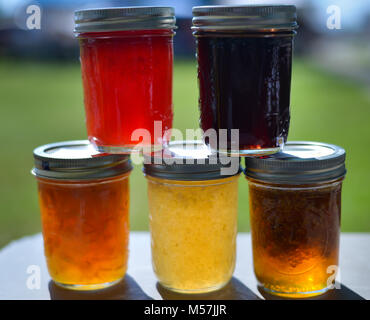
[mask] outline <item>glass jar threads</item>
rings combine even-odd
[[[86,140],[55,143],[42,146],[34,149],[35,166],[32,172],[37,178],[44,244],[44,250],[50,275],[53,280],[59,285],[67,288],[79,290],[88,290],[104,288],[117,282],[124,277],[127,267],[129,232],[129,174],[132,169],[129,156],[97,154],[93,147]]]
[[[215,129],[219,137],[218,146],[210,146],[220,151],[241,155],[259,155],[277,152],[286,140],[288,132],[290,119],[290,93],[292,54],[292,41],[297,27],[295,6],[284,5],[258,6],[206,6],[193,8],[193,33],[196,38],[197,47],[198,75],[200,95],[200,122],[203,130]],[[233,141],[232,129],[239,130],[239,141]],[[227,137],[222,137],[221,132],[222,128],[227,131]],[[221,139],[227,140],[221,143]]]
[[[237,200],[239,169],[239,159],[232,159],[236,164],[236,169],[234,173],[229,175],[222,175],[222,164],[217,161],[213,163],[210,157],[209,149],[199,141],[172,142],[166,151],[170,151],[169,163],[166,158],[160,159],[153,158],[144,167],[144,172],[148,182],[148,191],[153,268],[161,284],[171,290],[184,293],[201,293],[215,290],[225,285],[231,279],[235,265],[237,222]]]
[[[324,293],[332,283],[328,280],[338,273],[338,264],[341,206],[341,188],[345,173],[345,151],[341,148],[333,145],[311,142],[288,142],[281,153],[262,158],[245,158],[245,173],[249,181],[250,203],[250,213],[254,269],[258,281],[263,288],[270,293],[277,295],[295,298],[309,297]]]
[[[160,148],[168,139],[172,125],[173,113],[172,96],[173,50],[173,39],[175,24],[174,8],[166,7],[133,7],[129,8],[114,8],[81,10],[75,13],[75,32],[80,44],[81,68],[84,91],[84,96],[87,130],[89,139],[100,151],[114,153],[134,151],[138,144],[151,149]],[[136,128],[143,130],[135,133]],[[153,127],[156,120],[156,129]]]

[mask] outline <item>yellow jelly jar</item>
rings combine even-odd
[[[235,267],[236,253],[238,179],[239,177],[239,158],[228,158],[233,162],[234,168],[231,174],[222,174],[220,160],[216,160],[218,164],[210,164],[209,157],[202,151],[197,153],[196,149],[207,148],[199,142],[178,142],[170,144],[169,149],[173,151],[170,157],[185,160],[182,164],[177,163],[168,165],[163,164],[144,164],[144,172],[148,181],[148,193],[150,216],[152,259],[154,271],[161,285],[171,290],[184,293],[202,293],[216,290],[224,286],[231,278]],[[186,155],[178,150],[181,143],[186,147]],[[194,164],[185,163],[189,159],[194,159]],[[206,159],[205,163],[199,164],[199,159]],[[189,148],[189,143],[193,149]]]

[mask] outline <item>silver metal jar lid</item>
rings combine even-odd
[[[170,7],[118,7],[114,8],[107,8],[87,9],[76,11],[74,15],[75,25],[74,33],[95,32],[131,30],[141,30],[164,29],[172,29],[176,28],[175,24],[176,20],[175,15],[174,8]]]
[[[192,29],[196,31],[229,31],[242,30],[274,32],[291,31],[298,27],[297,20],[296,7],[293,5],[243,5],[239,6],[203,6],[193,7],[193,25]]]
[[[345,149],[334,145],[316,142],[296,141],[292,141],[286,143],[282,151],[278,153],[265,157],[255,158],[245,158],[245,175],[249,178],[272,183],[303,184],[317,183],[330,181],[338,179],[342,177],[346,174],[345,161]]]
[[[54,143],[41,146],[35,149],[33,153],[34,154],[35,166],[31,172],[38,177],[54,179],[71,180],[80,180],[97,179],[111,177],[123,174],[129,172],[132,168],[131,162],[128,155],[108,154],[104,154],[97,152],[87,140],[79,140],[75,141],[70,141]]]
[[[236,157],[221,157],[211,151],[211,149],[200,140],[189,140],[187,141],[176,141],[170,142],[168,146],[160,152],[150,156],[144,156],[144,166],[143,171],[146,175],[164,179],[184,181],[201,181],[225,178],[239,174],[241,171],[240,164],[240,159]]]

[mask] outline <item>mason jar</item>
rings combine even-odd
[[[159,149],[167,141],[172,125],[173,115],[172,92],[173,66],[173,40],[175,25],[174,9],[170,7],[129,7],[127,8],[112,8],[80,10],[75,12],[75,33],[80,45],[80,56],[83,85],[87,132],[90,141],[99,151],[113,153],[129,153],[143,148],[152,149]],[[142,134],[149,139],[140,140]]]
[[[116,155],[98,154],[87,140],[54,143],[38,147],[34,150],[35,166],[32,172],[36,177],[38,185],[38,192],[41,215],[45,257],[50,275],[56,284],[69,289],[82,290],[89,290],[100,289],[115,284],[124,277],[127,266],[129,234],[129,175],[132,168],[128,155]]]
[[[292,63],[293,41],[297,26],[295,5],[245,5],[243,6],[202,6],[193,8],[193,33],[196,39],[198,70],[200,121],[203,131],[212,130],[217,131],[218,139],[217,143],[210,141],[211,147],[219,151],[245,156],[265,155],[278,152],[287,139],[290,120],[290,94]],[[238,130],[237,134],[233,134],[234,130]]]
[[[345,165],[345,150],[334,145],[312,142],[288,142],[281,153],[262,158],[245,158],[245,173],[249,183],[250,218],[251,226],[254,270],[256,277],[261,287],[266,291],[275,295],[294,298],[301,298],[319,295],[330,289],[339,271],[339,250],[341,207],[341,197],[342,183],[346,172]]]
[[[216,159],[211,158],[205,146],[201,142],[181,141],[171,143],[166,151],[170,150],[170,157],[161,159],[154,158],[144,165],[144,172],[148,182],[148,199],[149,203],[152,259],[154,271],[160,283],[165,287],[176,292],[189,293],[201,293],[216,290],[226,285],[232,276],[235,266],[237,223],[237,210],[239,167],[239,159],[232,159],[234,167],[229,173],[220,170],[225,166]]]

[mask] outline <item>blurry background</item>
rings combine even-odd
[[[2,144],[0,162],[0,247],[14,239],[41,231],[37,199],[36,182],[30,173],[33,163],[32,150],[40,145],[52,142],[86,138],[78,47],[77,41],[73,36],[73,11],[80,8],[95,7],[145,5],[169,5],[175,7],[179,27],[175,39],[174,98],[175,114],[174,127],[181,129],[197,128],[199,114],[197,104],[198,95],[194,40],[191,31],[191,8],[195,5],[264,3],[268,1],[121,1],[41,0],[37,1],[15,0],[0,0],[0,135]],[[338,144],[346,149],[348,171],[343,190],[342,231],[370,231],[370,172],[369,168],[370,140],[370,1],[366,0],[303,0],[299,1],[279,1],[279,3],[292,3],[297,5],[300,27],[296,38],[293,70],[291,108],[292,116],[289,140],[310,140]],[[131,225],[133,230],[146,230],[148,226],[148,210],[146,201],[146,183],[140,167],[136,167],[131,177]],[[239,231],[249,231],[248,189],[245,177],[240,178]],[[41,30],[26,30],[26,7],[31,4],[39,5],[41,9]],[[341,10],[341,30],[327,29],[328,5],[336,4]]]

